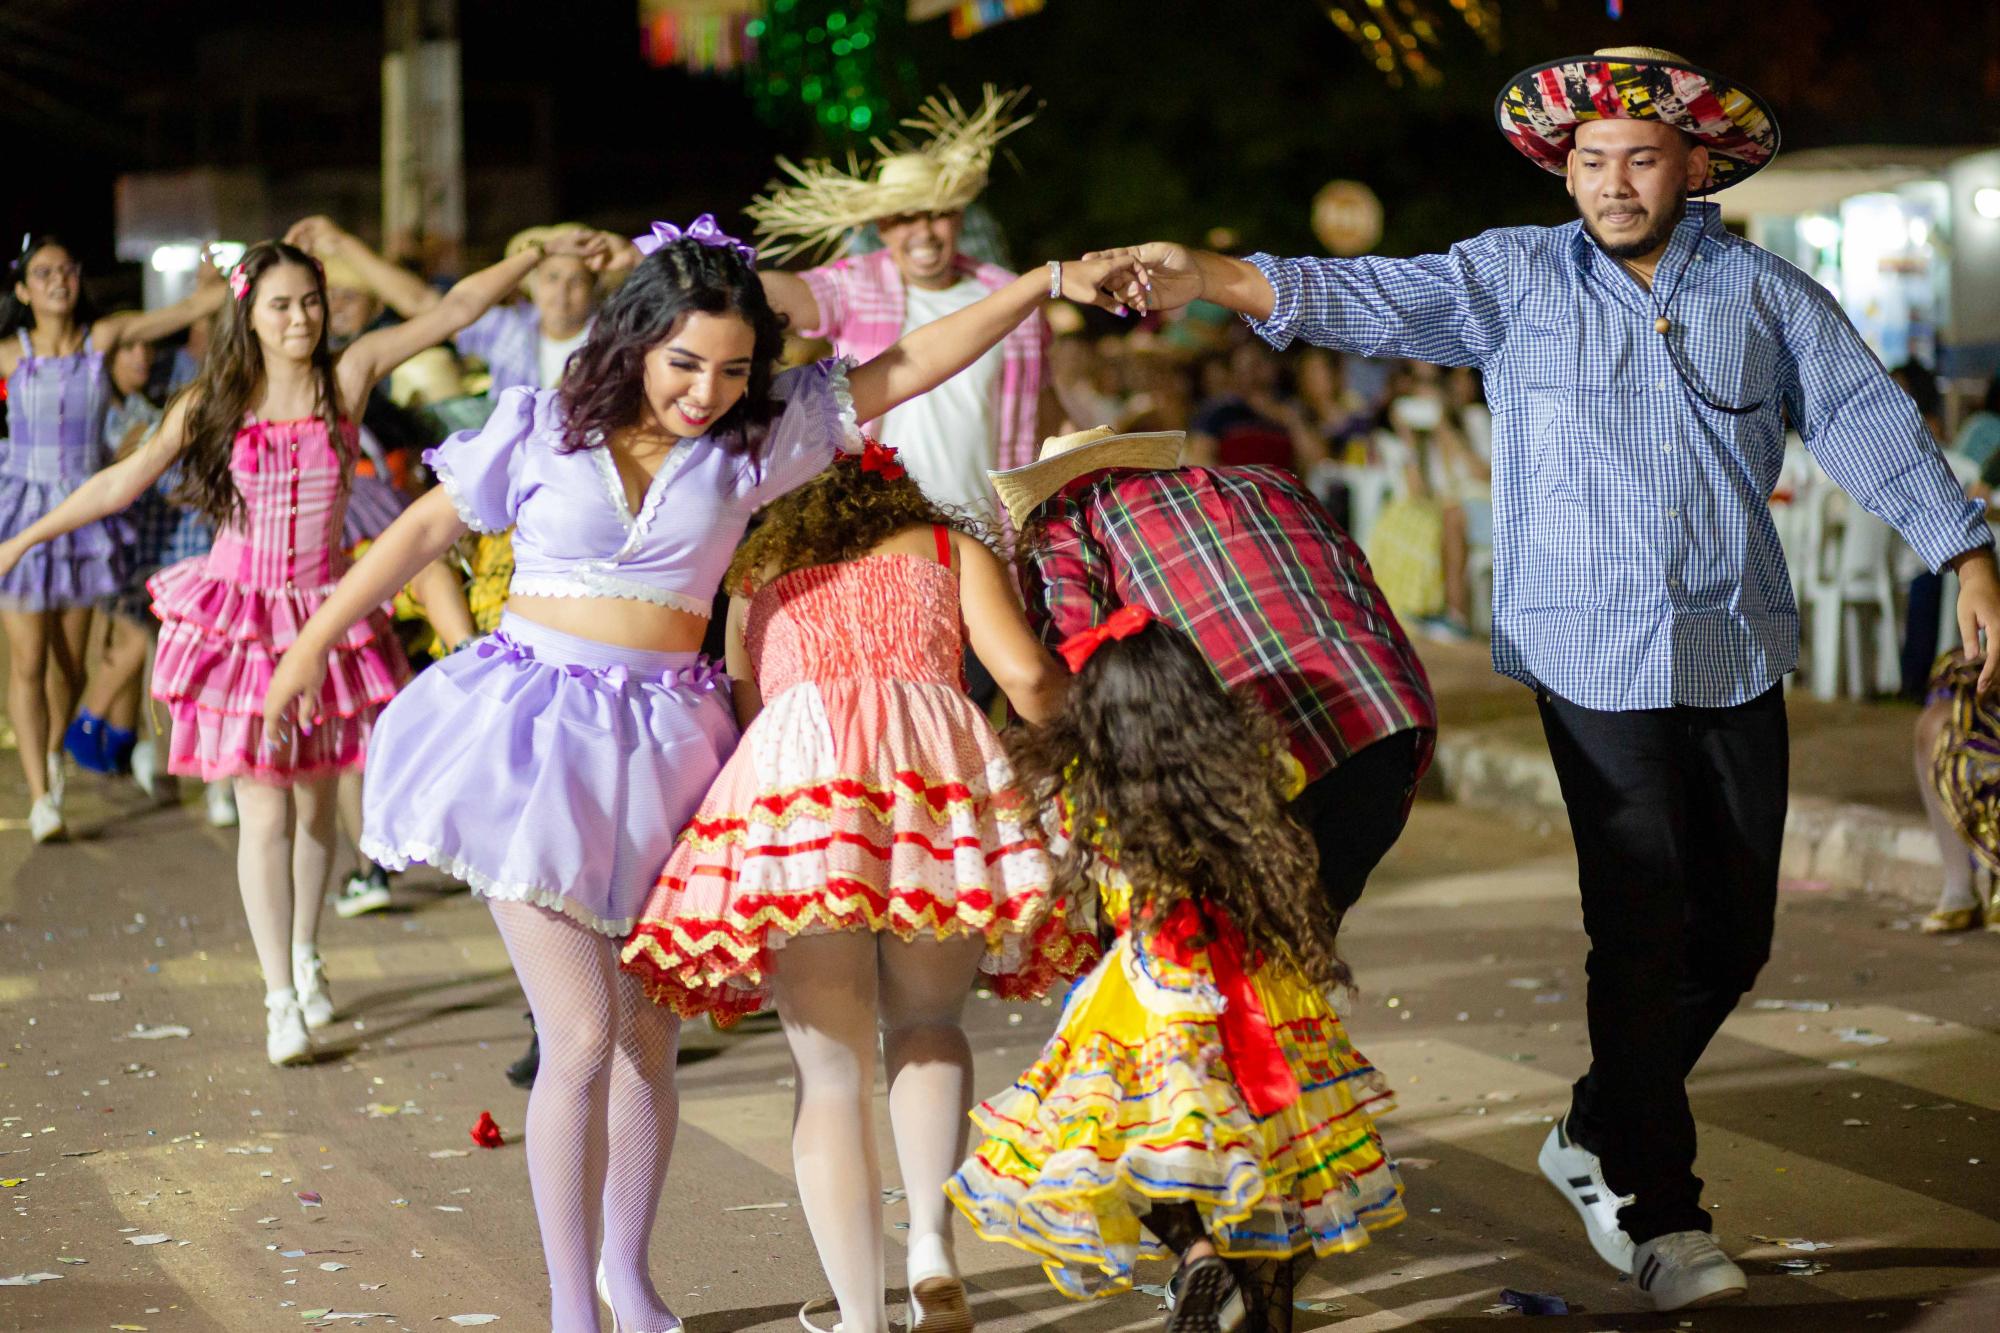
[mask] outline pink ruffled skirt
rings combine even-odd
[[[205,780],[242,777],[278,785],[364,766],[368,739],[376,717],[410,675],[409,665],[385,615],[379,609],[351,627],[331,651],[319,701],[322,720],[309,735],[297,730],[283,743],[267,746],[262,721],[264,702],[278,661],[334,586],[261,587],[211,575],[207,556],[171,565],[148,581],[153,611],[161,623],[151,691],[173,718],[168,771]]]

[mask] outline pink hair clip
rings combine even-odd
[[[250,287],[250,281],[242,263],[238,263],[231,271],[228,278],[230,289],[235,300],[240,302],[247,297]]]

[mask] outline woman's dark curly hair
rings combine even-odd
[[[844,562],[863,556],[896,534],[918,526],[939,525],[984,539],[980,523],[932,501],[908,474],[894,480],[866,470],[850,457],[843,457],[810,482],[775,501],[762,512],[760,523],[739,547],[725,575],[724,587],[746,596],[757,585],[797,569]]]
[[[347,468],[352,465],[342,425],[328,326],[325,276],[320,263],[303,250],[281,241],[265,240],[250,246],[236,268],[249,283],[244,297],[227,299],[217,319],[199,376],[178,395],[188,403],[184,424],[180,480],[173,500],[198,512],[217,528],[225,527],[242,512],[243,502],[231,470],[234,439],[265,381],[264,353],[250,319],[264,275],[284,265],[298,268],[312,275],[321,313],[319,336],[309,356],[317,395],[315,411]]]
[[[573,355],[559,391],[564,421],[562,451],[572,452],[600,446],[614,431],[640,422],[644,411],[645,358],[650,351],[674,335],[690,314],[737,315],[753,329],[754,345],[747,389],[740,401],[713,426],[710,433],[736,451],[753,451],[773,413],[770,389],[774,366],[783,350],[785,319],[771,308],[753,265],[733,249],[684,240],[663,245],[637,264],[628,278],[599,310],[585,344]]]
[[[1078,673],[1061,714],[1040,726],[1011,728],[1006,736],[1020,789],[1040,805],[1065,796],[1078,822],[1058,870],[1061,882],[1074,883],[1089,861],[1112,856],[1132,884],[1132,919],[1162,920],[1184,898],[1225,911],[1254,949],[1297,970],[1309,982],[1326,990],[1352,985],[1352,974],[1336,950],[1337,919],[1319,888],[1317,846],[1287,812],[1278,757],[1284,744],[1274,720],[1253,701],[1225,690],[1187,635],[1157,620],[1129,638],[1104,642]],[[1089,836],[1096,815],[1104,820],[1104,838]]]

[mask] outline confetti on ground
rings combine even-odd
[[[1799,1277],[1812,1277],[1831,1270],[1831,1265],[1824,1262],[1803,1259],[1782,1261],[1776,1264],[1776,1268],[1788,1276]]]
[[[450,1317],[452,1323],[461,1326],[477,1326],[497,1322],[499,1317],[491,1314],[459,1314]]]
[[[84,1150],[74,1150],[61,1152],[61,1156],[68,1158],[82,1158],[96,1155],[102,1151],[101,1149],[86,1149]]]
[[[1571,1313],[1568,1304],[1562,1297],[1552,1294],[1525,1292],[1506,1288],[1501,1293],[1499,1305],[1489,1310],[1513,1310],[1528,1316],[1562,1316]]]
[[[1834,1032],[1839,1040],[1846,1043],[1872,1047],[1888,1044],[1892,1039],[1863,1028],[1842,1028]]]
[[[63,1256],[59,1255],[56,1262],[68,1265],[78,1265],[87,1264],[88,1260],[83,1258],[71,1256]]]
[[[1784,1238],[1753,1234],[1751,1240],[1764,1244],[1773,1245],[1789,1250],[1804,1252],[1816,1252],[1833,1249],[1833,1244],[1798,1238]]]
[[[166,1024],[153,1027],[138,1025],[125,1037],[132,1040],[159,1040],[173,1038],[185,1039],[191,1036],[191,1030],[184,1025],[174,1024]]]
[[[442,1149],[429,1152],[428,1156],[433,1159],[461,1158],[470,1156],[469,1150],[455,1149]]]
[[[1830,1012],[1833,1007],[1832,1002],[1817,1000],[1792,1000],[1771,998],[1754,1000],[1752,1006],[1755,1010],[1809,1013],[1821,1013]]]
[[[122,1000],[122,993],[118,991],[105,992],[89,994],[86,998],[91,1002],[116,1002]]]
[[[350,1266],[336,1261],[327,1261],[321,1263],[319,1267],[321,1271],[332,1273],[346,1270]]]
[[[56,1273],[41,1272],[28,1274],[19,1274],[0,1278],[0,1287],[17,1287],[34,1286],[47,1281],[61,1280],[62,1275]]]
[[[773,1202],[725,1207],[724,1212],[757,1211],[787,1209],[790,1204],[786,1201],[777,1201]]]
[[[171,1239],[170,1235],[163,1233],[153,1233],[126,1237],[127,1244],[138,1246],[149,1246],[164,1243]]]
[[[1322,1299],[1304,1299],[1293,1302],[1296,1309],[1313,1312],[1335,1313],[1342,1312],[1347,1308],[1342,1304]]]
[[[323,1199],[319,1193],[313,1191],[295,1192],[295,1197],[303,1207],[312,1208],[323,1206]]]

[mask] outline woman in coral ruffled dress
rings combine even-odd
[[[1051,871],[1034,816],[1017,799],[1000,739],[963,689],[964,637],[1025,718],[1046,718],[1058,706],[1067,675],[1032,636],[1000,560],[926,497],[888,450],[870,440],[864,452],[774,505],[732,564],[729,652],[745,734],[672,854],[622,956],[655,1000],[685,1015],[737,1016],[776,1004],[799,1074],[793,1150],[803,1203],[846,1330],[886,1329],[879,1166],[871,1122],[878,1027],[883,1047],[896,1149],[912,1216],[907,1259],[913,1330],[956,1333],[972,1325],[955,1266],[944,1183],[964,1153],[972,1067],[959,1013],[977,975],[1006,997],[1033,997],[1094,959],[1097,943],[1087,927],[1051,910]]]

